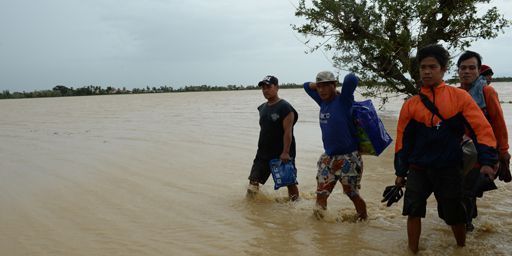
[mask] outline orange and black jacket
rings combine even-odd
[[[420,92],[427,96],[437,107],[444,121],[427,109],[417,94],[406,101],[402,107],[398,121],[394,163],[396,176],[406,177],[409,168],[426,169],[442,169],[462,166],[462,155],[461,142],[466,129],[468,129],[478,151],[478,160],[481,165],[493,166],[497,161],[496,140],[491,126],[478,106],[467,92],[461,89],[449,86],[443,82],[436,87],[422,87]]]

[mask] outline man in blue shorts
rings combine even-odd
[[[305,82],[304,87],[306,92],[320,107],[319,119],[322,136],[324,151],[317,163],[318,168],[316,177],[317,181],[316,202],[314,213],[317,218],[323,218],[323,213],[327,207],[327,200],[338,181],[342,184],[343,190],[353,203],[357,212],[359,221],[367,218],[366,204],[359,193],[360,185],[363,169],[363,164],[361,156],[358,150],[358,143],[355,137],[355,128],[351,112],[354,99],[354,92],[358,82],[358,78],[353,74],[346,75],[342,86],[341,93],[336,92],[337,81],[333,73],[327,71],[323,71],[317,74],[316,82]]]
[[[269,75],[259,82],[258,85],[267,101],[258,107],[259,115],[260,132],[257,151],[249,177],[249,185],[247,192],[247,196],[253,196],[259,191],[259,184],[265,184],[271,173],[269,162],[270,160],[279,158],[282,162],[294,161],[296,155],[295,140],[293,131],[293,127],[298,119],[298,114],[294,108],[286,100],[279,98],[278,93],[279,88],[278,83],[278,79],[274,76]],[[287,185],[290,200],[294,201],[299,198],[299,193],[297,184]]]

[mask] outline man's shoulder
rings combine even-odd
[[[446,90],[450,92],[451,93],[445,96],[447,96],[452,99],[456,99],[463,100],[473,101],[472,97],[471,96],[468,91],[467,91],[461,87],[451,86],[453,85],[447,85],[445,89]]]
[[[408,104],[410,104],[421,101],[419,92],[418,94],[412,95],[409,96],[404,99],[404,101],[403,105]]]
[[[287,105],[291,105],[288,101],[282,98],[281,99],[279,103],[280,104]]]
[[[293,108],[293,107],[287,100],[283,99],[282,99],[278,102],[277,106],[283,108]]]
[[[259,110],[260,111],[268,104],[265,102],[261,104],[256,108]]]
[[[483,87],[483,93],[486,102],[493,101],[499,102],[498,95],[498,93],[495,88],[494,89],[491,85],[487,85]]]
[[[483,88],[484,93],[490,92],[491,93],[496,93],[496,89],[490,84],[489,85],[485,85]]]
[[[463,92],[467,93],[467,91],[461,86],[446,84],[444,88],[447,90],[456,92],[457,93],[465,93]]]

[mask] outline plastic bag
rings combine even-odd
[[[288,161],[286,164],[279,159],[273,159],[269,161],[271,172],[274,182],[274,189],[276,190],[280,188],[280,187],[297,184],[296,177],[296,169],[292,161]]]
[[[364,100],[366,101],[356,102],[353,103],[352,113],[356,130],[356,136],[359,141],[359,152],[364,155],[373,155],[378,156],[392,143],[392,139],[386,130],[375,109],[371,100]]]
[[[473,141],[470,139],[465,139],[461,144],[461,146],[463,154],[463,174],[465,175],[474,167],[477,162],[477,160],[478,154],[475,146]]]

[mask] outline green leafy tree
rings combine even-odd
[[[106,94],[112,94],[115,90],[115,88],[111,86],[107,86],[106,90]]]
[[[70,89],[67,87],[63,85],[58,85],[52,88],[53,91],[61,93],[60,94],[60,95],[65,96],[72,92],[72,89]]]
[[[9,90],[4,90],[0,96],[1,99],[6,99],[11,97],[11,94]]]
[[[322,49],[333,53],[333,65],[339,69],[347,69],[358,74],[367,86],[366,96],[377,96],[384,92],[400,93],[410,95],[416,94],[419,75],[414,59],[417,49],[429,44],[440,43],[453,52],[467,48],[476,40],[494,38],[511,24],[498,11],[497,7],[492,7],[481,13],[478,7],[491,0],[389,0],[300,0],[295,15],[306,19],[305,24],[292,26],[295,30],[307,37],[306,44],[311,46],[311,51]],[[321,40],[313,44],[310,38],[317,38]]]

